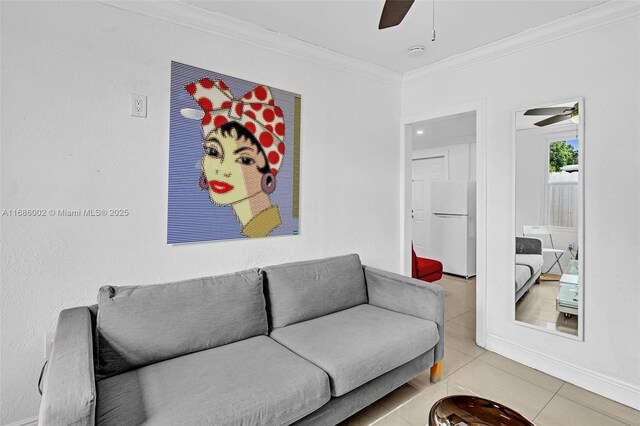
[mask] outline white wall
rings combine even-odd
[[[95,303],[100,285],[144,284],[224,273],[256,266],[358,251],[364,263],[400,271],[398,256],[389,256],[389,247],[400,247],[398,194],[400,156],[398,151],[400,88],[348,72],[246,45],[101,5],[80,2],[2,3],[2,165],[1,208],[128,208],[132,214],[126,218],[1,218],[2,261],[0,424],[36,416],[39,402],[36,384],[44,356],[44,334],[52,332],[60,309]],[[170,61],[178,61],[302,94],[301,203],[301,232],[300,236],[180,245],[166,245]],[[148,119],[129,117],[129,97],[132,92],[148,95]],[[376,102],[361,102],[374,94]]]
[[[522,225],[540,225],[546,223],[544,219],[545,191],[545,185],[548,178],[548,165],[545,171],[545,163],[547,159],[547,151],[544,134],[527,130],[518,130],[516,134],[514,151],[515,171],[515,227],[516,235],[522,236]]]
[[[639,27],[636,15],[574,35],[524,49],[467,67],[406,84],[402,92],[402,116],[437,110],[482,99],[486,102],[487,176],[487,347],[595,391],[640,408],[640,288],[638,284],[640,249],[640,204],[639,143]],[[585,296],[584,343],[517,325],[513,321],[513,237],[514,233],[512,168],[514,112],[533,105],[541,105],[578,97],[585,97],[584,179],[586,184],[584,270]]]

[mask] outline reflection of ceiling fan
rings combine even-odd
[[[386,0],[383,9],[379,24],[379,29],[383,29],[395,26],[401,23],[405,16],[408,12],[415,0]]]
[[[551,115],[553,116],[540,121],[533,124],[540,127],[541,127],[567,120],[571,120],[573,123],[578,124],[579,120],[578,102],[571,107],[558,107],[538,108],[527,110],[523,115]]]

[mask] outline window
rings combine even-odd
[[[579,143],[577,139],[554,140],[549,143],[548,167],[549,171],[546,187],[546,224],[550,226],[573,227],[578,227],[578,219],[579,170],[578,161]]]

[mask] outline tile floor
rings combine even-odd
[[[538,426],[586,426],[629,425],[640,426],[640,412],[488,351],[475,345],[475,281],[448,276],[437,282],[445,289],[445,357],[443,361],[443,380],[436,384],[430,383],[427,371],[343,422],[341,426],[358,426],[374,424],[378,426],[422,426],[428,424],[428,414],[431,407],[438,399],[450,394],[474,394],[504,403],[533,421]]]
[[[556,311],[556,297],[560,288],[560,284],[558,280],[543,280],[538,284],[534,284],[522,297],[516,304],[516,319],[530,324],[575,335],[578,335],[578,316],[574,315],[570,318],[566,318],[563,313]]]

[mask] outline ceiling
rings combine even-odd
[[[476,113],[473,111],[412,123],[410,127],[412,134],[412,147],[414,150],[438,147],[468,142],[475,139],[476,131]]]
[[[431,42],[433,1],[429,0],[416,0],[401,25],[383,30],[377,29],[384,0],[208,0],[181,0],[190,5],[248,22],[255,25],[401,73],[407,72],[573,14],[605,2],[601,0],[477,0],[473,1],[453,0],[435,0],[435,25],[437,37],[435,42]],[[409,57],[406,50],[413,45],[424,45],[427,49],[421,57]]]

